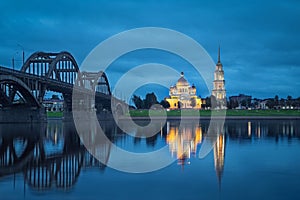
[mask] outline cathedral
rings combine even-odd
[[[191,86],[184,77],[184,73],[182,72],[181,71],[181,76],[178,80],[175,86],[171,86],[169,92],[170,97],[165,99],[169,104],[170,105],[170,109],[191,108],[197,109],[201,109],[202,102],[201,98],[197,97],[196,92],[196,87],[193,85]]]
[[[226,109],[226,93],[225,86],[224,73],[223,66],[220,60],[220,48],[219,46],[218,53],[218,61],[216,65],[216,68],[214,73],[214,77],[212,94],[216,99],[217,108],[224,109]]]
[[[205,104],[205,100],[199,98],[196,94],[196,88],[193,84],[192,87],[184,77],[184,73],[181,71],[181,76],[175,85],[170,87],[169,93],[169,97],[164,99],[169,103],[171,111],[173,109],[191,108],[194,109],[201,109],[203,104]],[[216,100],[216,104],[214,107],[221,109],[226,109],[226,93],[225,86],[224,73],[223,66],[220,60],[220,46],[218,52],[218,61],[216,65],[216,68],[214,72],[214,78],[213,85],[212,96],[214,96]]]

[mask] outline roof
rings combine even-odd
[[[178,82],[183,83],[187,83],[187,80],[183,77],[182,77],[178,79]]]
[[[189,84],[185,78],[184,79],[184,74],[185,73],[181,72],[181,76],[178,80],[176,85],[187,85],[185,86],[189,85]]]

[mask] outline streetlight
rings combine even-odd
[[[18,43],[17,44],[18,46],[22,48],[22,64],[24,65],[25,56],[24,47]]]
[[[15,52],[12,57],[12,65],[13,71],[15,68],[15,55],[19,54],[17,53],[19,52]]]

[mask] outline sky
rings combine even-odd
[[[189,36],[201,44],[215,62],[217,62],[218,45],[221,45],[221,60],[225,73],[227,96],[237,95],[241,93],[260,98],[273,97],[277,95],[283,99],[290,95],[295,98],[300,96],[300,66],[299,62],[300,52],[300,2],[296,0],[278,1],[260,0],[246,1],[203,1],[199,0],[191,1],[169,0],[135,1],[131,0],[109,1],[94,0],[50,1],[21,1],[9,0],[0,2],[0,66],[12,67],[12,57],[16,59],[16,69],[21,68],[23,49],[26,57],[37,51],[54,52],[69,51],[75,58],[79,66],[92,49],[107,38],[126,30],[143,27],[161,27],[178,31]],[[144,50],[130,53],[116,60],[107,72],[108,79],[113,88],[119,76],[134,66],[149,62],[155,62],[170,65],[180,72],[184,70],[186,79],[197,87],[198,95],[204,97],[208,95],[208,91],[203,87],[203,80],[196,75],[189,63],[175,55],[153,50]],[[138,90],[137,94],[143,96],[148,92],[155,92],[160,99],[168,95],[168,89],[159,86],[151,87],[146,85]],[[153,72],[160,79],[159,72]]]

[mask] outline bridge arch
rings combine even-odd
[[[43,64],[45,65],[44,68],[47,69],[46,64],[51,62],[52,59],[50,58],[57,55],[57,53],[51,53],[39,52],[35,52],[29,57],[23,65],[20,71],[32,74],[39,75],[39,74],[41,75],[46,74],[44,73],[48,70],[42,71],[44,70],[40,70],[39,69],[40,73],[38,73],[37,66],[33,66],[36,64]]]
[[[94,86],[96,91],[98,90],[96,89],[100,89],[99,90],[98,92],[105,93],[107,92],[107,94],[111,95],[111,92],[109,82],[107,77],[105,73],[106,72],[100,71],[99,73],[98,71],[97,77],[99,77],[97,81],[98,82],[93,83],[96,85]],[[102,90],[99,88],[96,88],[101,86],[103,85],[105,87],[106,91],[102,92],[104,91],[100,91]]]
[[[68,52],[64,51],[58,53],[35,52],[28,58],[22,67],[20,71],[39,76],[43,76],[50,79],[53,79],[67,83],[74,84],[79,72],[79,68],[77,63],[74,57]]]
[[[78,74],[80,71],[77,63],[73,56],[68,52],[62,52],[58,54],[54,60],[50,63],[48,72],[46,75],[47,78],[50,78],[58,80],[64,82],[72,84],[74,84]]]
[[[25,101],[32,106],[41,107],[40,103],[37,100],[32,94],[30,88],[21,80],[13,76],[9,75],[0,75],[0,88],[2,91],[2,95],[6,95],[4,91],[2,90],[4,89],[6,84],[10,85],[8,86],[13,86],[14,91],[14,95],[16,94],[15,91],[19,91],[24,98]],[[12,97],[4,97],[6,96],[2,97],[6,99],[6,101],[11,101],[6,103],[8,103],[12,104],[12,103],[14,96]]]
[[[80,79],[82,86],[86,87],[85,88],[89,87],[94,91],[109,95],[111,95],[111,92],[109,82],[105,72],[101,71],[97,72],[85,72],[85,71],[80,73]]]

